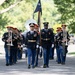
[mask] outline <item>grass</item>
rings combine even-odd
[[[0,55],[2,54],[1,52]]]
[[[70,53],[67,54],[74,55],[75,55],[75,52],[72,52]]]

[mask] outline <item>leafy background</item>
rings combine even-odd
[[[38,0],[4,0],[4,1],[2,4],[0,0],[0,38],[2,35],[6,30],[6,26],[10,25],[11,26],[15,27],[22,30],[23,31],[27,30],[26,29],[24,25],[27,20],[33,18],[33,13],[36,7]],[[49,26],[50,28],[54,28],[54,32],[56,33],[56,28],[59,26],[61,26],[61,24],[67,24],[67,28],[70,33],[75,33],[75,0],[41,0],[42,8],[41,24],[42,29],[43,27],[43,22],[47,21],[49,22]],[[37,19],[38,13],[35,13],[34,16],[34,18],[37,22]],[[11,8],[7,11],[4,11],[2,14],[1,12],[6,9],[7,10],[10,6],[13,8]],[[16,5],[13,7],[10,5]]]

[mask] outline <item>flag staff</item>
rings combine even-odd
[[[39,0],[35,10],[34,13],[38,12],[38,22],[40,34],[40,46],[41,44],[41,21],[42,9],[41,4],[41,0]]]
[[[39,27],[40,37],[40,46],[42,44],[41,41],[41,14],[39,10],[38,13],[38,23]]]

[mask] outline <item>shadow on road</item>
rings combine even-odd
[[[39,59],[39,67],[38,67],[34,69],[30,68],[32,69],[27,69],[27,59],[23,58],[22,60],[18,60],[17,64],[10,66],[5,66],[5,61],[3,57],[1,58],[0,59],[0,72],[1,74],[0,75],[3,74],[1,75],[6,74],[14,74],[12,75],[19,74],[17,75],[22,74],[57,74],[61,75],[59,74],[69,75],[69,74],[73,75],[74,74],[75,75],[75,70],[74,72],[75,68],[75,57],[74,56],[72,57],[67,57],[67,60],[65,65],[58,64],[57,65],[56,60],[50,60],[50,67],[48,68],[42,68],[43,64],[43,59]]]

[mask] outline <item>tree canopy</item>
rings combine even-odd
[[[29,18],[33,18],[33,13],[36,7],[38,0],[5,0],[0,6],[0,27],[1,31],[5,31],[7,29],[5,27],[9,25],[14,26],[12,27],[17,27],[19,29],[25,30],[24,23],[25,25],[26,20],[31,19]],[[43,11],[41,18],[41,20],[42,22],[47,21],[50,23],[50,26],[51,28],[53,24],[54,25],[57,21],[58,23],[58,21],[60,18],[59,13],[57,11],[56,7],[54,5],[53,0],[41,0],[42,8],[42,13]],[[34,18],[37,22],[37,13],[34,14]]]
[[[75,33],[75,0],[54,0],[54,4],[55,2],[57,9],[58,7],[58,11],[59,11],[61,15],[61,20],[60,18],[61,23],[63,23],[67,24],[70,31],[70,32]]]
[[[25,26],[24,25],[26,21],[27,20],[33,18],[33,13],[36,7],[38,0],[0,0],[3,2],[0,2],[0,34],[2,34],[5,30],[6,32],[6,28],[5,27],[9,25],[14,26],[12,27],[17,27],[18,29],[22,29],[23,31],[25,30]],[[50,23],[49,27],[53,27],[53,25],[60,24],[64,23],[67,24],[70,31],[71,32],[75,32],[75,24],[74,26],[75,22],[75,16],[74,18],[75,14],[75,11],[74,13],[75,9],[75,0],[54,0],[54,3],[53,0],[41,0],[42,8],[41,25],[44,21],[48,21]],[[38,13],[36,13],[34,14],[34,18],[37,22]]]

